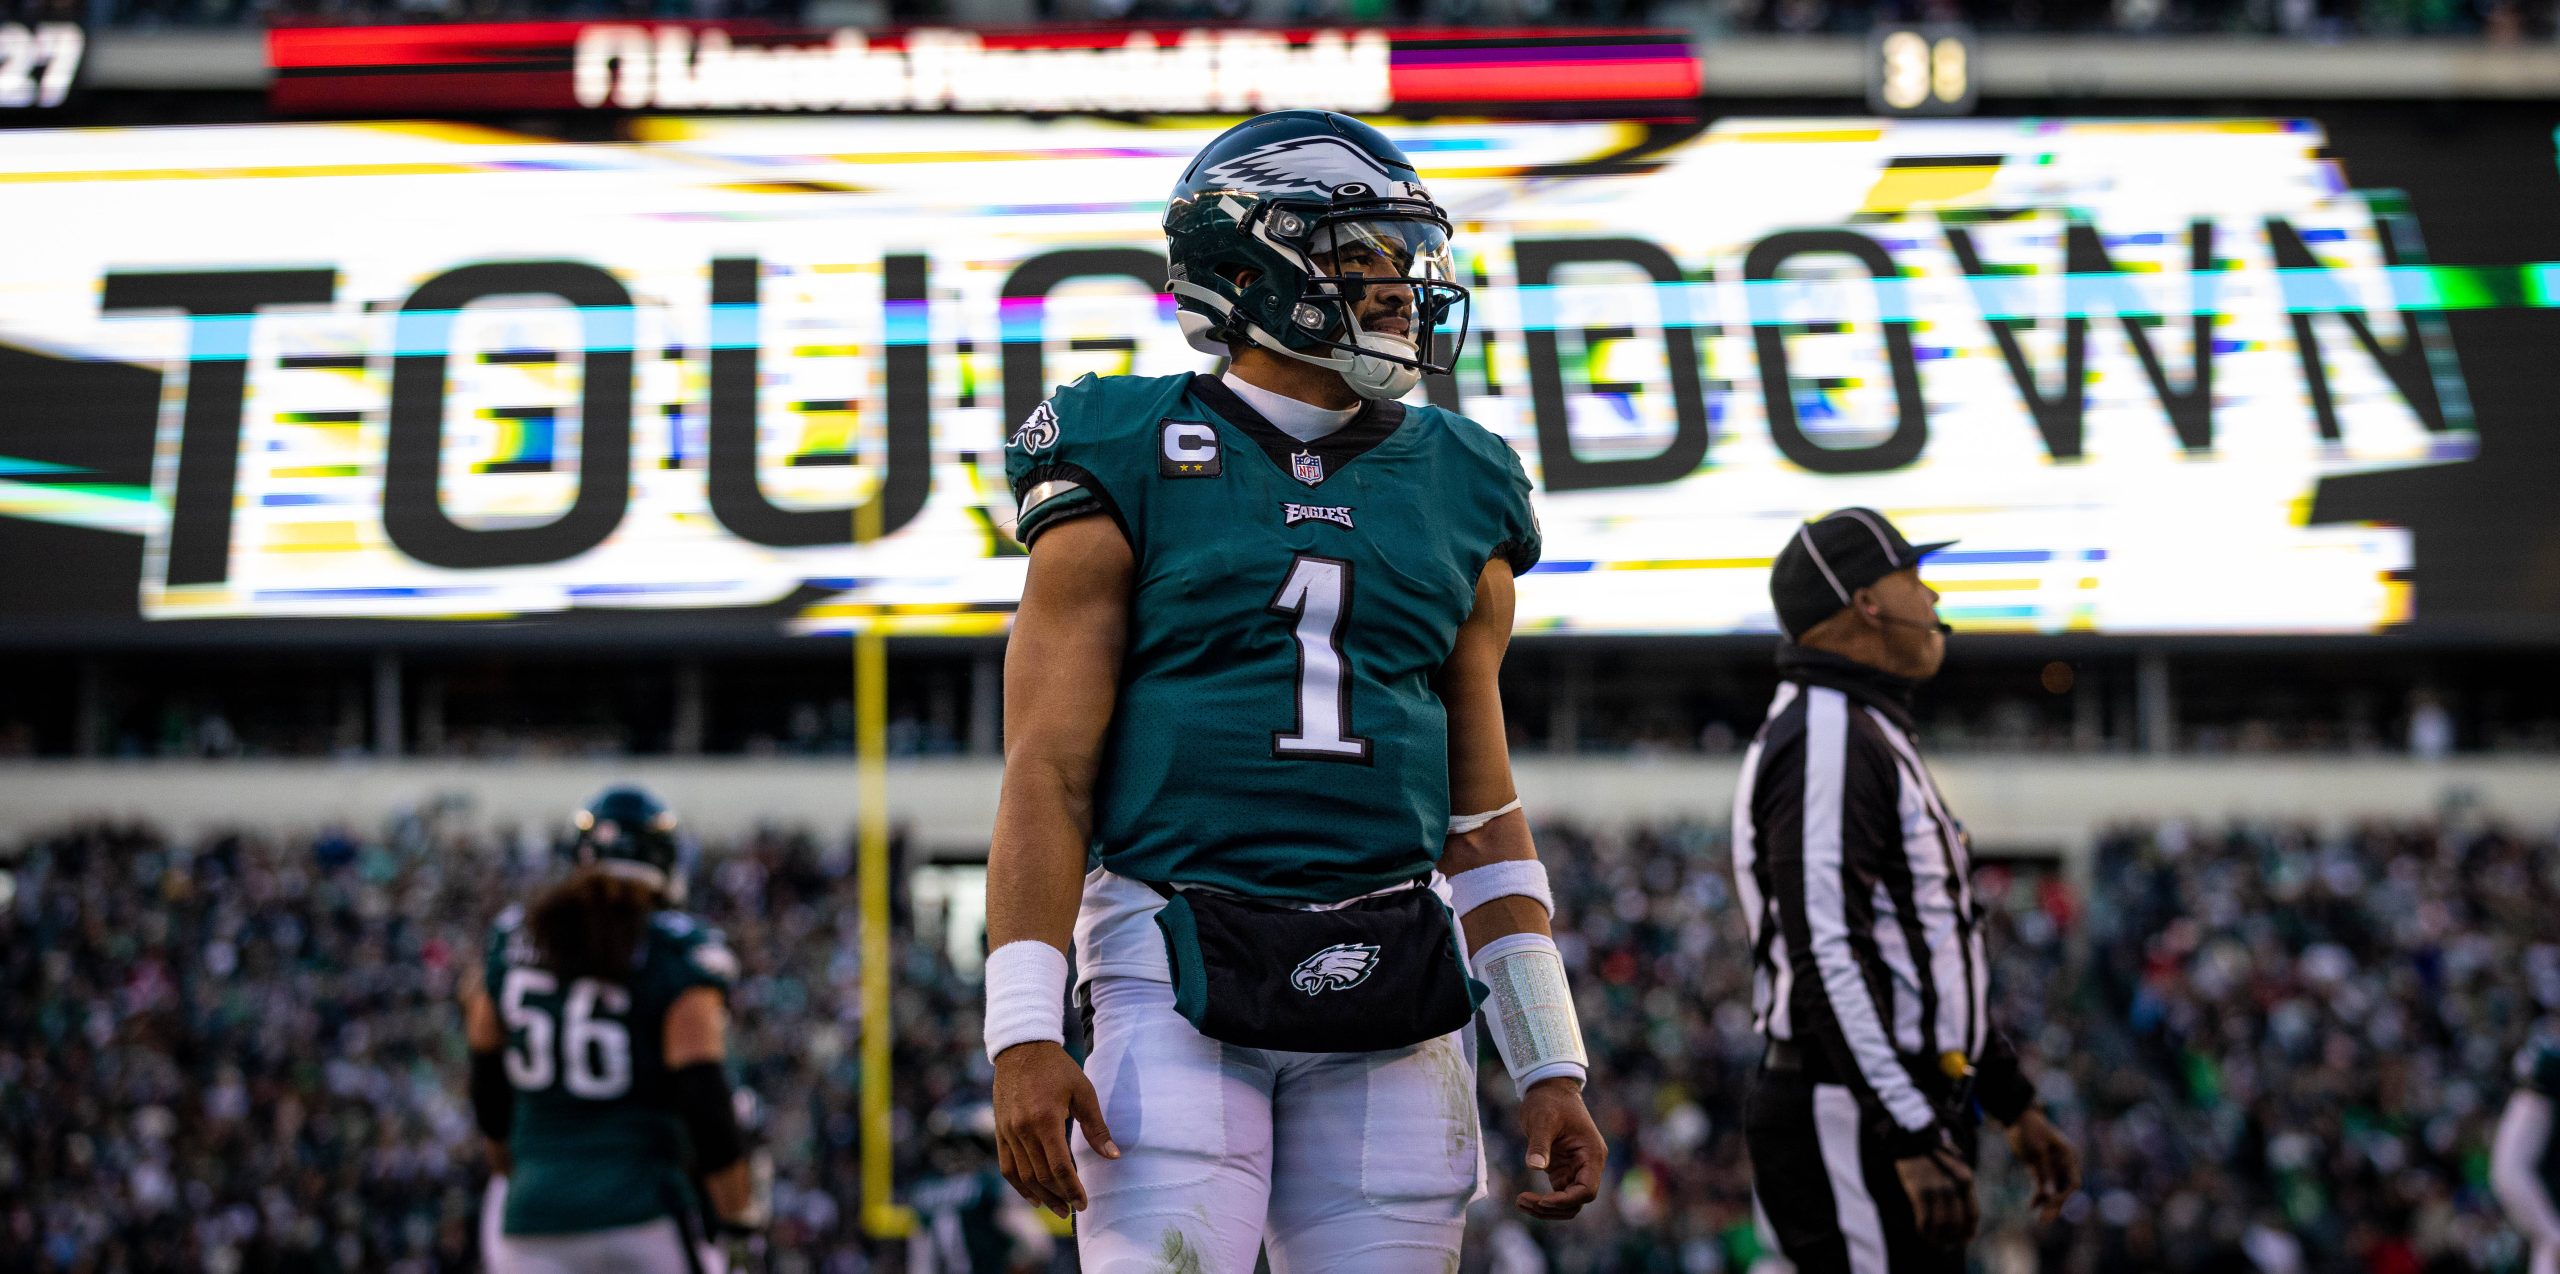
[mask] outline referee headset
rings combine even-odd
[[[1885,613],[1881,606],[1873,604],[1860,605],[1842,583],[1810,536],[1810,524],[1799,525],[1799,540],[1832,588],[1844,607],[1855,607],[1868,617],[1879,622],[1934,631],[1943,635],[1954,631],[1951,625],[1942,620],[1923,622]],[[1845,511],[1855,517],[1875,535],[1890,564],[1899,570],[1901,565],[1889,539],[1868,520],[1852,511]]]

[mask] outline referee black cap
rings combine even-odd
[[[1851,604],[1854,592],[1891,573],[1917,565],[1923,558],[1956,542],[1952,540],[1914,545],[1882,514],[1860,506],[1840,509],[1800,526],[1776,556],[1770,575],[1770,595],[1779,620],[1790,640],[1801,637],[1809,629]]]

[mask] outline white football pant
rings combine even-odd
[[[481,1232],[485,1267],[492,1274],[725,1274],[725,1256],[711,1245],[695,1245],[689,1259],[684,1235],[675,1218],[667,1217],[636,1225],[576,1233],[545,1235],[505,1235],[502,1228],[506,1180],[493,1177],[485,1194]]]
[[[1085,1065],[1122,1158],[1105,1161],[1076,1130],[1070,1137],[1090,1207],[1076,1218],[1079,1253],[1085,1274],[1251,1274],[1266,1242],[1273,1274],[1444,1274],[1457,1266],[1466,1212],[1483,1176],[1470,1028],[1407,1048],[1362,1054],[1303,1053],[1229,1046],[1205,1037],[1175,1011],[1170,983],[1142,977],[1102,976],[1090,981],[1094,1046]]]

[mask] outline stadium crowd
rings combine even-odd
[[[2300,827],[2195,828],[2178,822],[2110,838],[2097,853],[2091,935],[2095,990],[2172,1098],[2162,1126],[2104,1148],[2096,1160],[2099,1205],[2144,1219],[2128,1233],[2168,1268],[2190,1268],[2201,1247],[2237,1239],[2265,1268],[2394,1271],[2500,1268],[2520,1258],[2488,1192],[2486,1151],[2510,1082],[2509,1064],[2539,1019],[2560,1011],[2560,944],[2549,921],[2560,901],[2560,846],[2456,817],[2450,827],[2369,825],[2327,838]]]
[[[2181,725],[2173,750],[2196,755],[2414,756],[2437,760],[2461,752],[2549,755],[2560,753],[2560,718],[2497,719],[2481,713],[2464,719],[2424,704],[2397,718],[2253,715]],[[262,720],[237,721],[220,709],[172,705],[119,723],[101,751],[122,759],[213,760],[370,755],[371,744],[361,718],[323,726]],[[1650,755],[1733,755],[1748,745],[1751,729],[1715,711],[1658,703],[1620,712],[1614,703],[1584,714],[1570,748],[1515,721],[1515,751]],[[417,733],[405,742],[408,756],[493,761],[560,758],[609,759],[671,752],[662,734],[610,717],[582,722],[487,724]],[[1945,711],[1923,717],[1920,739],[1938,753],[2113,753],[2127,750],[2126,740],[2081,731],[2011,697],[1969,716]],[[702,754],[758,756],[843,756],[854,752],[855,735],[851,700],[793,700],[775,707],[773,725],[705,741]],[[965,726],[946,717],[893,710],[886,725],[886,748],[895,756],[961,756],[970,750]],[[0,716],[0,759],[43,757],[38,730],[24,720]]]
[[[2546,923],[2560,899],[2560,845],[2454,819],[2442,826],[2139,828],[2106,839],[2085,897],[2053,863],[1990,863],[1978,883],[1993,920],[1999,1017],[2042,1073],[2050,1110],[2088,1151],[2088,1189],[2050,1231],[2023,1222],[2025,1181],[1990,1143],[1982,1269],[2003,1270],[2498,1271],[2522,1257],[2485,1189],[2485,1150],[2513,1053],[2538,1015],[2560,1011],[2560,952]],[[473,1269],[479,1156],[462,1094],[463,1048],[450,998],[490,916],[555,871],[548,829],[478,835],[433,809],[370,833],[228,834],[179,844],[147,828],[93,824],[0,847],[0,1269],[42,1271],[451,1271]],[[1594,1059],[1594,1112],[1614,1146],[1601,1205],[1570,1226],[1533,1226],[1508,1211],[1500,1180],[1470,1231],[1469,1271],[1744,1272],[1760,1258],[1738,1129],[1741,1096],[1758,1053],[1722,828],[1682,822],[1623,831],[1542,828]],[[734,1053],[771,1111],[767,1134],[779,1162],[772,1268],[814,1274],[905,1267],[894,1251],[859,1238],[855,1050],[860,980],[851,855],[843,843],[772,831],[706,851],[691,906],[726,929],[742,960]],[[931,1113],[984,1090],[975,989],[934,942],[896,935],[897,1157],[902,1181],[921,1173]],[[1517,1173],[1508,1082],[1490,1065],[1483,1085],[1495,1174]]]

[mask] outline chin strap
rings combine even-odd
[[[1363,398],[1378,400],[1398,399],[1410,392],[1420,382],[1421,372],[1415,367],[1365,352],[1351,357],[1350,368],[1340,370],[1347,384]],[[1354,339],[1363,349],[1389,353],[1408,359],[1416,357],[1419,348],[1408,339],[1379,333],[1361,332]]]
[[[1401,399],[1420,383],[1422,370],[1393,359],[1416,359],[1419,347],[1409,339],[1380,333],[1360,332],[1353,339],[1363,352],[1315,354],[1296,350],[1248,319],[1223,298],[1195,284],[1179,281],[1169,284],[1172,291],[1217,309],[1223,317],[1215,320],[1187,309],[1177,315],[1188,344],[1204,353],[1221,354],[1237,329],[1254,345],[1295,360],[1337,372],[1357,396],[1372,401]]]
[[[1417,347],[1407,339],[1379,333],[1361,332],[1353,340],[1364,352],[1353,354],[1315,354],[1292,349],[1255,325],[1247,325],[1254,344],[1295,360],[1336,371],[1352,391],[1366,401],[1400,399],[1420,382],[1420,369],[1379,356],[1378,352],[1408,359],[1415,356]]]

